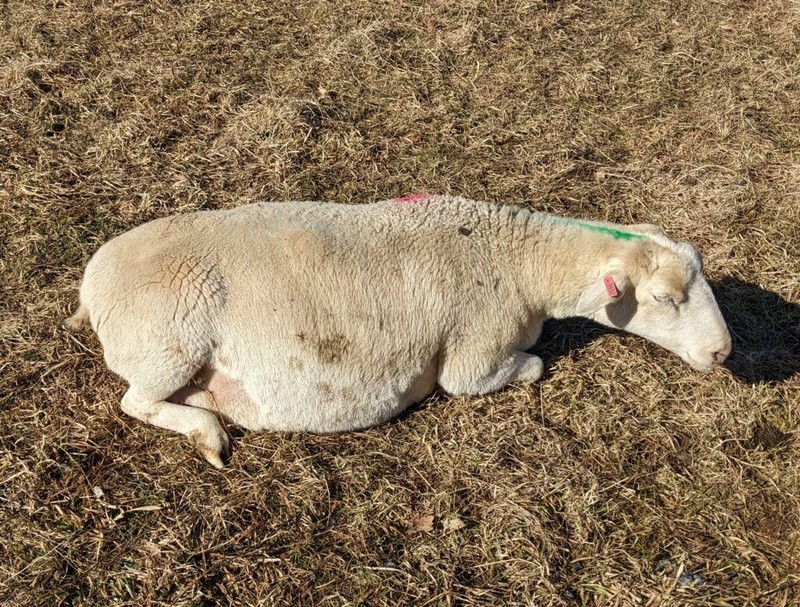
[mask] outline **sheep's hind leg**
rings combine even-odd
[[[224,468],[222,457],[228,450],[228,436],[213,413],[205,409],[171,403],[164,400],[172,394],[172,389],[165,394],[146,390],[132,385],[123,397],[121,405],[124,412],[137,419],[161,428],[185,434],[209,463],[217,468]]]

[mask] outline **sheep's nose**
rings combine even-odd
[[[731,352],[731,345],[729,344],[720,350],[716,351],[713,355],[714,361],[718,364],[722,364],[727,358]]]

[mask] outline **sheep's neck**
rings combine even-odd
[[[596,280],[600,280],[608,269],[610,257],[624,257],[628,251],[640,241],[646,239],[645,235],[625,231],[610,225],[571,219],[566,219],[539,213],[530,213],[527,217],[526,236],[517,248],[517,264],[521,271],[519,277],[519,287],[530,303],[532,312],[544,313],[548,317],[563,318],[574,315],[577,304],[584,289]]]
[[[533,212],[532,215],[535,220],[542,222],[548,222],[568,226],[575,226],[593,232],[609,236],[617,240],[623,240],[627,241],[644,239],[645,235],[624,231],[610,226],[569,218],[564,218],[548,214]]]

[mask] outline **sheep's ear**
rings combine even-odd
[[[587,287],[582,294],[576,308],[576,314],[580,316],[590,316],[602,308],[612,303],[621,299],[628,285],[628,280],[626,276],[619,272],[608,272],[604,276]]]

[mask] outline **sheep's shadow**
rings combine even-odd
[[[789,301],[774,292],[729,276],[711,284],[723,315],[728,325],[733,340],[733,352],[724,365],[738,379],[749,383],[778,382],[789,379],[800,371],[800,305]]]
[[[749,383],[776,382],[787,380],[800,371],[800,305],[787,301],[779,295],[753,284],[731,277],[710,283],[732,336],[733,352],[724,365],[738,380]],[[580,318],[571,318],[564,320],[546,322],[541,338],[532,350],[544,359],[546,368],[552,367],[553,363],[573,350],[581,349],[600,336],[614,331],[592,321]]]
[[[529,351],[539,356],[543,359],[546,374],[551,369],[554,363],[572,351],[580,350],[599,337],[611,333],[621,333],[621,331],[613,330],[588,319],[578,317],[572,317],[562,320],[551,319],[545,322],[542,333],[538,341]]]

